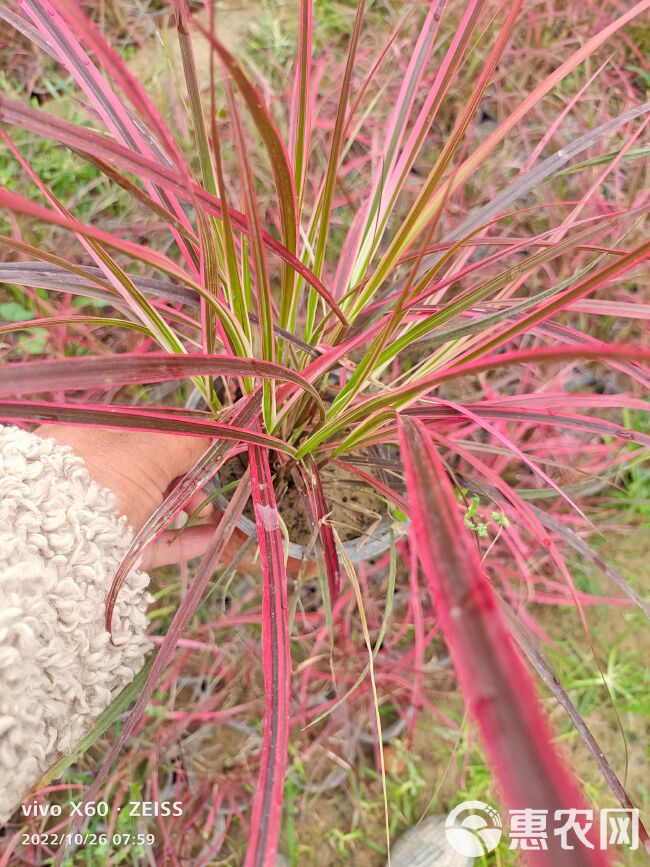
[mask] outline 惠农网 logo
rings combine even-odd
[[[491,852],[498,846],[502,833],[502,825],[500,816],[496,809],[490,805],[481,801],[466,801],[455,807],[449,814],[445,823],[445,831],[448,843],[455,850],[463,855],[476,858]]]

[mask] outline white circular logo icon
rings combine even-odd
[[[470,857],[479,857],[493,851],[498,846],[502,833],[502,824],[499,814],[495,808],[488,804],[480,801],[466,801],[455,807],[449,814],[445,823],[445,831],[448,843],[456,851],[463,855]]]

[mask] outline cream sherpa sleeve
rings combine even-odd
[[[88,732],[97,716],[142,667],[148,646],[146,609],[152,598],[146,591],[148,575],[134,570],[118,598],[114,620],[113,645],[104,627],[104,606],[111,580],[133,537],[124,517],[118,517],[114,495],[94,482],[81,459],[68,447],[13,427],[0,425],[0,823],[4,823],[42,774]]]

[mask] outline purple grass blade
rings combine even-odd
[[[65,262],[65,267],[54,262],[55,258],[59,262],[66,261],[55,257],[49,257],[42,251],[37,251],[34,247],[0,236],[0,245],[33,255],[37,253],[44,257],[44,261],[28,261],[0,263],[0,283],[4,282],[33,287],[37,287],[97,298],[120,308],[120,301],[102,279],[100,269],[88,266],[82,268],[71,263]],[[157,296],[169,302],[176,302],[194,307],[199,307],[199,297],[195,290],[190,286],[143,276],[131,275],[132,282],[141,292]],[[276,335],[312,357],[319,357],[322,352],[296,337],[287,330],[274,325]],[[258,317],[253,313],[248,313],[251,324],[258,324]],[[94,285],[107,287],[100,290]]]
[[[0,420],[18,420],[91,426],[207,437],[216,437],[231,441],[249,442],[293,456],[295,451],[282,440],[253,430],[171,414],[166,415],[160,412],[147,412],[120,406],[71,405],[59,403],[8,401],[0,400]]]
[[[510,408],[495,408],[466,404],[465,408],[477,416],[487,419],[521,421],[545,425],[572,428],[600,436],[610,436],[637,443],[650,448],[650,435],[627,428],[610,421],[577,415],[564,415],[553,412],[538,412],[514,407]],[[430,419],[438,419],[461,418],[468,415],[450,404],[438,406],[415,407],[404,410],[404,414],[411,416]],[[639,401],[640,407],[648,412],[649,406]]]
[[[324,407],[316,389],[301,376],[287,367],[271,362],[225,355],[199,355],[177,356],[159,353],[127,353],[119,355],[22,362],[0,365],[0,396],[29,394],[69,388],[76,389],[159,382],[188,378],[197,374],[213,376],[257,376],[261,378],[292,382],[302,388],[314,398],[324,417]]]

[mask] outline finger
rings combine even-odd
[[[188,561],[202,556],[207,550],[215,536],[216,526],[214,521],[210,523],[191,527],[184,530],[169,530],[164,532],[146,549],[143,559],[142,568],[146,570]],[[289,557],[286,566],[287,575],[294,578],[301,574],[305,578],[314,578],[318,573],[318,564],[314,561],[306,562]],[[222,553],[221,562],[226,566],[235,558],[247,537],[241,530],[235,528]],[[257,547],[245,555],[238,565],[238,570],[257,577],[262,573]]]
[[[215,516],[219,517],[220,513],[216,510],[215,503],[211,501],[206,502],[209,496],[205,490],[202,489],[193,495],[183,509],[187,514],[197,520],[204,522],[208,520],[213,520]]]
[[[215,524],[205,524],[182,530],[169,530],[164,532],[146,549],[141,567],[145,570],[187,561],[202,556],[211,544],[215,536],[216,528]],[[222,552],[221,562],[226,565],[230,563],[238,553],[246,538],[240,530],[235,529]],[[255,551],[248,553],[238,565],[238,570],[253,574],[259,574],[259,560]]]
[[[175,530],[169,530],[162,533],[145,551],[142,566],[144,570],[185,562],[201,556],[205,553],[215,533],[215,525],[199,525],[183,531]]]

